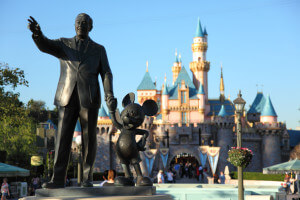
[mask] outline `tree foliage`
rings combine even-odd
[[[15,164],[22,166],[28,166],[30,160],[30,156],[35,153],[35,134],[34,125],[32,119],[28,116],[29,114],[28,109],[24,105],[19,99],[19,93],[14,92],[14,89],[19,86],[28,86],[28,82],[25,78],[24,71],[18,68],[11,68],[5,63],[0,63],[0,145],[0,150],[3,150],[7,152],[7,160],[11,161]]]
[[[292,151],[290,153],[290,158],[294,160],[295,159],[300,159],[300,144],[299,144],[297,145],[296,145]]]

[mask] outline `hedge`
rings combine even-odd
[[[258,180],[275,181],[284,181],[284,174],[264,174],[260,172],[243,172],[243,179],[246,180]],[[231,171],[230,175],[232,179],[238,179],[238,175],[236,171],[232,172]]]

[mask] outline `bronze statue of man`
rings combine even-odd
[[[36,20],[30,16],[28,27],[32,33],[32,37],[39,50],[57,57],[60,61],[60,76],[55,97],[54,104],[59,107],[59,116],[57,137],[55,147],[55,152],[53,174],[51,181],[43,185],[44,188],[60,188],[64,187],[67,167],[71,148],[72,138],[78,117],[82,128],[82,164],[83,168],[82,187],[92,187],[93,169],[96,156],[97,142],[96,135],[98,111],[101,104],[100,90],[98,77],[100,73],[103,84],[105,95],[105,100],[110,111],[114,111],[117,105],[117,101],[114,97],[113,88],[113,79],[106,53],[105,48],[91,40],[88,36],[93,27],[93,23],[91,17],[85,13],[81,13],[76,17],[75,26],[76,36],[72,38],[62,38],[55,40],[50,40],[43,35],[40,27]]]

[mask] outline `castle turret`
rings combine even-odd
[[[165,81],[163,86],[162,99],[161,97],[162,105],[162,120],[165,121],[169,119],[167,117],[168,113],[168,109],[169,97],[169,93],[166,81],[166,74],[165,76]]]
[[[149,99],[151,99],[155,101],[157,101],[157,92],[156,87],[154,83],[151,78],[151,77],[148,71],[148,60],[146,63],[147,69],[146,67],[146,72],[142,80],[137,89],[137,93],[138,99],[139,104],[143,104],[143,102]]]
[[[200,85],[198,91],[197,96],[199,100],[198,103],[199,101],[199,107],[198,107],[200,115],[200,122],[204,122],[205,118],[205,92],[202,84],[201,83],[200,81]]]
[[[267,97],[260,116],[260,121],[263,123],[270,123],[277,122],[277,115],[273,106],[269,95],[267,96],[269,97]]]
[[[260,116],[264,105],[266,100],[262,92],[257,92],[257,94],[248,112],[247,113],[247,119],[248,121],[253,123],[261,121],[260,120]]]
[[[218,167],[219,170],[224,172],[225,167],[227,164],[230,168],[231,166],[227,160],[228,156],[228,151],[233,145],[233,132],[234,120],[233,116],[231,116],[227,113],[224,105],[223,104],[218,114],[215,118],[215,121],[218,128],[217,141],[217,146],[221,147],[220,151]]]
[[[109,117],[102,104],[101,105],[98,115],[98,120],[109,119]]]
[[[177,78],[179,73],[181,70],[181,57],[179,54],[179,59],[178,61],[177,51],[176,49],[175,54],[175,60],[172,67],[173,76],[173,80],[172,83],[174,84]]]
[[[198,23],[195,37],[194,37],[192,46],[193,56],[193,62],[190,63],[190,69],[193,73],[193,82],[196,88],[199,89],[200,83],[203,85],[205,93],[206,97],[205,95],[206,100],[208,100],[208,87],[207,72],[208,72],[210,68],[210,64],[206,59],[206,53],[208,45],[207,44],[207,33],[205,29],[205,35],[202,29],[200,20],[198,20]]]

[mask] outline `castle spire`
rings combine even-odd
[[[204,27],[204,34],[203,32],[204,36],[207,36],[208,35],[206,29],[206,27]]]
[[[178,59],[177,53],[177,49],[175,49],[175,63],[178,63],[179,62]]]
[[[198,18],[198,22],[197,26],[196,33],[195,37],[204,37],[203,31],[201,25],[200,18]]]
[[[224,91],[225,90],[223,77],[222,66],[222,62],[221,64],[221,71],[220,86],[220,101],[223,102],[224,102],[225,98]]]
[[[146,72],[148,72],[148,59],[146,62]]]
[[[168,95],[169,91],[168,93],[167,84],[167,80],[166,75],[165,73],[164,82],[164,87],[162,95]]]
[[[224,90],[225,90],[223,77],[222,66],[222,62],[221,65],[221,71],[220,84],[220,93],[223,94],[224,94]]]

